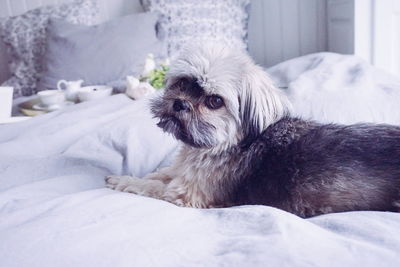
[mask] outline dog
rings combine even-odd
[[[141,179],[127,176],[106,176],[106,186],[113,189],[168,201],[180,206],[200,208],[215,208],[242,205],[267,205],[287,211],[304,218],[328,213],[363,210],[400,211],[400,127],[387,125],[362,124],[350,125],[323,124],[290,116],[290,103],[282,92],[276,88],[264,70],[253,62],[246,53],[218,45],[203,45],[194,49],[187,49],[173,63],[167,76],[165,93],[151,101],[151,111],[159,121],[158,126],[182,142],[182,147],[172,166],[160,170]]]

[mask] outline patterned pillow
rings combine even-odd
[[[250,0],[148,0],[141,0],[144,9],[150,11],[160,13],[160,18],[158,32],[160,37],[165,38],[168,54],[172,57],[176,56],[182,47],[186,44],[195,41],[211,41],[221,42],[239,49],[247,49],[247,35],[248,9]]]
[[[5,82],[4,85],[14,87],[14,97],[31,95],[37,92],[36,85],[40,77],[42,70],[41,59],[45,52],[46,36],[46,28],[50,18],[54,18],[63,19],[71,23],[92,25],[93,24],[99,22],[99,9],[96,0],[75,0],[60,5],[40,7],[29,11],[21,15],[7,18],[0,22],[0,35],[7,47],[10,58],[9,67],[12,75],[10,79]]]

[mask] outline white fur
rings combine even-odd
[[[235,163],[228,157],[223,155],[232,147],[237,145],[251,130],[258,134],[271,124],[283,117],[288,111],[289,104],[280,91],[273,86],[272,82],[264,71],[252,61],[248,55],[219,45],[203,44],[195,48],[188,48],[183,53],[171,66],[167,79],[167,87],[173,84],[179,77],[186,76],[195,77],[206,93],[221,95],[225,101],[225,107],[218,110],[200,110],[198,114],[215,128],[214,137],[218,140],[214,147],[205,149],[191,147],[187,145],[183,146],[175,162],[171,167],[149,175],[142,179],[128,177],[108,176],[107,181],[107,186],[114,189],[157,198],[169,201],[178,205],[203,208],[216,206],[216,191],[223,195],[224,190],[218,187],[223,179],[232,179],[228,174],[230,165]],[[195,137],[201,137],[202,133],[193,128],[191,134]]]
[[[254,127],[258,129],[259,133],[263,131],[266,127],[276,121],[290,111],[290,104],[285,95],[278,89],[274,86],[272,81],[261,67],[255,64],[251,58],[246,54],[218,44],[213,44],[205,43],[198,46],[191,46],[184,49],[181,55],[172,65],[167,77],[167,85],[173,83],[177,77],[185,75],[196,77],[204,89],[210,94],[217,94],[222,95],[227,102],[227,108],[230,114],[234,119],[240,129],[235,129],[233,133],[228,134],[231,139],[226,139],[226,134],[223,136],[225,141],[229,140],[229,144],[237,145],[237,141],[243,137],[243,133],[239,133],[243,128],[244,120],[251,120]],[[245,108],[249,108],[250,113],[248,118],[243,118]],[[239,104],[238,98],[241,98],[242,105]],[[222,131],[216,134],[224,134]]]

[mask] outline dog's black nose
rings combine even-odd
[[[189,103],[187,101],[179,99],[177,99],[174,101],[173,108],[175,112],[185,111],[189,111],[190,109]]]

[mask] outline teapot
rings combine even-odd
[[[60,80],[57,84],[57,89],[60,90],[64,90],[65,92],[66,100],[76,102],[78,99],[78,93],[80,89],[82,84],[85,81],[81,80],[73,81]]]

